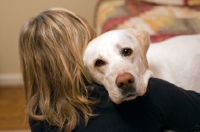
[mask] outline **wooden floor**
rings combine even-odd
[[[25,102],[24,91],[23,86],[19,85],[15,86],[0,86],[0,132],[19,132],[17,131],[24,132],[31,131],[29,130],[29,126],[27,120],[26,118],[25,120]]]

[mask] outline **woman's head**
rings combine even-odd
[[[27,114],[32,118],[36,120],[47,120],[50,124],[55,125],[61,128],[64,127],[69,130],[74,128],[78,120],[78,115],[77,111],[81,112],[85,117],[86,122],[92,112],[89,106],[93,103],[87,99],[87,92],[84,81],[91,82],[84,67],[82,61],[82,55],[89,41],[96,37],[96,34],[92,27],[82,18],[73,12],[62,8],[52,8],[54,9],[47,10],[25,23],[20,32],[19,47],[20,58],[24,82],[27,105]]]

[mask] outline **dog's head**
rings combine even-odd
[[[104,86],[107,90],[111,99],[114,103],[118,104],[125,100],[130,100],[135,98],[138,96],[142,96],[146,91],[147,83],[152,73],[148,69],[148,63],[146,57],[146,53],[148,49],[149,45],[149,34],[146,32],[133,29],[125,29],[123,30],[114,30],[103,34],[91,41],[85,51],[83,58],[84,64],[94,82],[98,83]]]

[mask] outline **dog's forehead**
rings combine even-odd
[[[96,49],[100,50],[101,49],[105,49],[105,47],[108,48],[115,47],[116,44],[125,44],[123,45],[128,44],[126,45],[130,44],[130,40],[131,41],[129,37],[126,34],[126,30],[114,30],[107,32],[99,36],[93,40],[89,43],[87,48]]]
[[[107,56],[111,56],[115,54],[116,54],[116,48],[123,47],[127,47],[131,46],[132,47],[136,47],[133,45],[134,41],[127,35],[127,30],[113,30],[108,32],[107,32],[99,36],[91,41],[88,45],[86,49],[83,57],[84,61],[84,63],[90,63],[100,57]]]

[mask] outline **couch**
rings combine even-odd
[[[99,0],[96,6],[94,24],[98,34],[99,35],[110,30],[129,28],[143,29],[148,31],[150,35],[151,42],[157,42],[162,41],[174,36],[182,35],[199,34],[200,32],[200,0]]]

